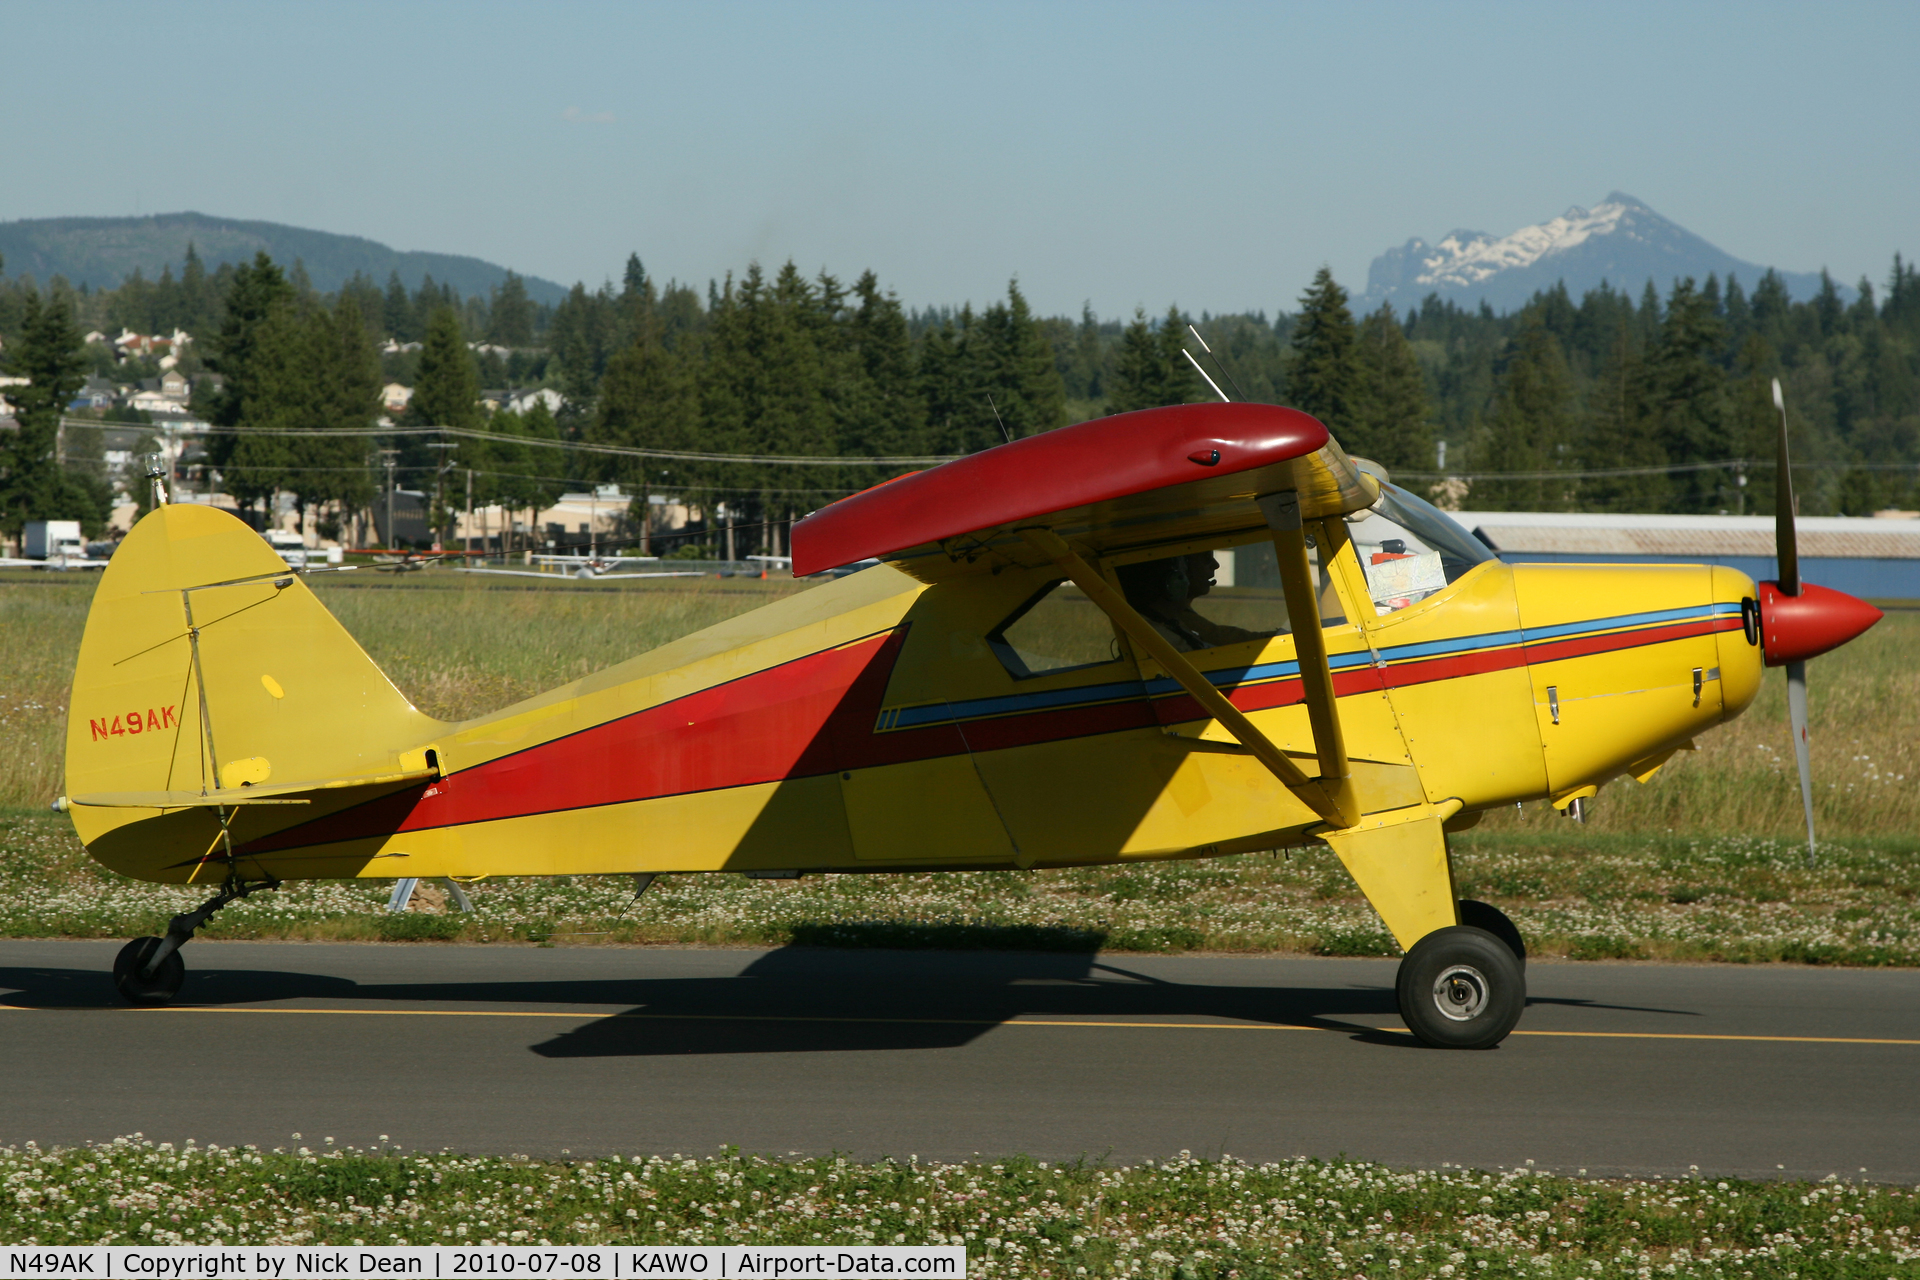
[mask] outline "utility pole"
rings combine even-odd
[[[473,524],[473,468],[466,467],[466,496],[464,526],[462,533],[463,550],[469,551],[473,550],[472,544]]]
[[[392,550],[396,541],[394,522],[395,494],[395,475],[398,453],[393,449],[383,449],[379,451],[386,474],[386,504],[385,541],[389,544],[386,550]]]
[[[448,513],[444,494],[446,474],[454,467],[454,461],[443,451],[442,460],[435,472],[435,490],[433,515],[437,518],[437,525],[434,550],[443,550],[447,532],[446,526]],[[428,443],[426,447],[444,451],[460,448],[457,442],[441,441]]]

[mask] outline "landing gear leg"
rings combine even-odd
[[[230,875],[218,894],[195,910],[177,915],[170,922],[164,937],[137,937],[125,945],[115,959],[112,974],[116,988],[129,1003],[139,1005],[162,1005],[172,1002],[184,982],[184,965],[178,951],[219,909],[254,892],[279,887],[278,880],[246,882]]]

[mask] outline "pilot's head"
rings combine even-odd
[[[1178,558],[1184,563],[1185,579],[1185,589],[1188,599],[1196,599],[1208,593],[1214,584],[1214,575],[1220,566],[1213,552],[1202,551]]]
[[[1218,563],[1210,550],[1123,566],[1117,571],[1124,592],[1131,603],[1139,610],[1170,606],[1179,609],[1211,590]]]

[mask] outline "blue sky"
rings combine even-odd
[[[1742,259],[1883,281],[1894,250],[1920,255],[1920,5],[993,3],[170,4],[161,9],[14,0],[0,16],[8,54],[0,94],[0,219],[194,210],[369,236],[398,248],[472,254],[563,282],[616,277],[631,250],[658,276],[703,282],[755,259],[852,277],[869,266],[911,306],[992,298],[1013,275],[1041,311],[1213,310],[1288,309],[1321,262],[1357,292],[1374,255],[1417,234],[1431,240],[1458,226],[1502,234],[1621,189]]]

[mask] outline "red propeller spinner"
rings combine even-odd
[[[1776,667],[1804,661],[1837,648],[1865,632],[1884,616],[1880,609],[1849,594],[1810,583],[1799,584],[1799,594],[1786,594],[1777,581],[1759,583],[1759,609],[1765,666]]]

